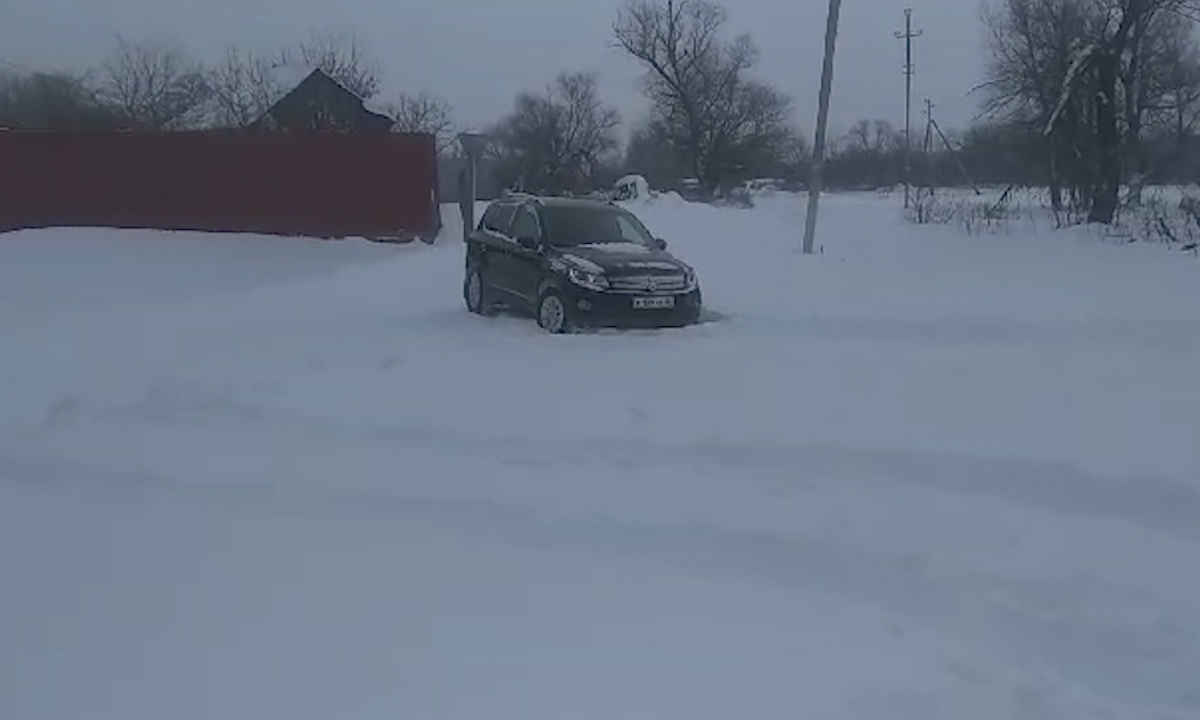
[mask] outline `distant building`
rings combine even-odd
[[[337,131],[348,132],[387,133],[394,126],[394,120],[386,114],[368,108],[362,99],[318,68],[304,68],[302,79],[273,104],[264,114],[250,125],[250,129],[289,132]]]

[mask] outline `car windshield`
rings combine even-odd
[[[643,225],[632,215],[617,208],[605,206],[593,207],[546,207],[542,209],[542,218],[549,242],[555,247],[575,247],[594,244],[630,243],[649,248],[654,246],[653,238]]]

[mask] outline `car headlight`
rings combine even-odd
[[[581,287],[595,291],[605,291],[609,289],[610,285],[607,278],[604,274],[590,272],[571,266],[568,270],[568,276],[571,282]]]
[[[688,268],[685,273],[685,281],[686,291],[690,292],[694,290],[698,287],[698,279],[694,269]]]

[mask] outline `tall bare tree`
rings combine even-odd
[[[118,120],[115,111],[101,102],[85,78],[67,74],[36,72],[28,75],[0,74],[0,127],[36,129],[90,129],[115,127]]]
[[[517,97],[513,113],[499,123],[493,132],[498,172],[506,185],[515,182],[526,190],[551,193],[584,191],[590,186],[593,174],[617,147],[616,130],[620,122],[617,110],[599,99],[596,74],[563,72],[543,94],[523,93]]]
[[[1086,41],[1096,14],[1089,0],[1005,0],[984,10],[989,55],[985,82],[979,89],[984,92],[983,107],[987,115],[1017,124],[1043,138],[1047,184],[1056,210],[1063,208],[1063,186],[1084,189],[1090,185],[1090,170],[1082,160],[1090,153],[1088,146],[1093,133],[1089,116],[1091,105],[1080,95],[1070,95],[1062,103],[1061,88],[1082,51],[1089,51]],[[1081,83],[1085,76],[1077,73],[1074,80]]]
[[[706,0],[631,0],[619,13],[614,28],[615,45],[640,63],[645,70],[645,93],[651,102],[654,120],[667,130],[688,159],[694,176],[711,190],[753,161],[752,155],[776,151],[787,135],[786,122],[790,110],[788,98],[770,87],[747,79],[746,74],[758,61],[758,51],[751,39],[744,35],[727,42],[720,34],[728,19],[725,9]]]
[[[202,65],[189,57],[178,47],[149,44],[136,44],[119,37],[117,49],[102,67],[101,95],[120,111],[124,123],[133,127],[151,129],[170,129],[189,126],[200,121],[195,114],[201,110],[209,95],[209,90]]]
[[[396,102],[388,106],[388,111],[396,121],[394,131],[405,133],[424,133],[434,135],[436,139],[439,155],[448,154],[453,148],[456,141],[452,108],[448,102],[425,91],[414,94],[401,93]]]
[[[247,126],[262,116],[287,88],[281,87],[274,71],[273,63],[268,57],[230,48],[219,63],[209,70],[208,80],[213,108],[212,124],[218,127],[238,128]]]
[[[1195,35],[1195,28],[1164,13],[1144,47],[1144,75],[1139,86],[1139,109],[1146,114],[1146,123],[1153,129],[1169,134],[1182,147],[1200,119],[1200,46]]]
[[[1146,73],[1146,52],[1155,29],[1165,27],[1168,15],[1173,22],[1182,19],[1182,14],[1191,4],[1189,0],[1095,0],[1100,15],[1085,46],[1091,51],[1079,53],[1077,66],[1091,67],[1095,84],[1091,86],[1074,82],[1072,77],[1064,78],[1060,99],[1084,91],[1094,104],[1094,114],[1097,164],[1096,177],[1090,196],[1089,222],[1112,223],[1118,208],[1122,181],[1132,176],[1134,195],[1138,193],[1145,171],[1142,144],[1142,121],[1144,110],[1138,103],[1143,97],[1141,90]]]
[[[357,36],[349,32],[332,30],[312,34],[309,39],[290,49],[282,51],[277,58],[277,64],[301,63],[318,68],[364,100],[374,98],[380,91],[380,71],[378,63],[369,56]]]
[[[894,150],[901,141],[901,137],[890,122],[881,119],[876,121],[861,120],[853,126],[847,135],[847,141],[851,149],[859,152],[875,154],[883,154]]]
[[[1048,140],[1052,195],[1057,197],[1057,163],[1072,162],[1077,198],[1087,203],[1090,222],[1112,223],[1118,207],[1122,182],[1129,182],[1135,198],[1147,171],[1142,143],[1145,121],[1164,93],[1155,80],[1166,43],[1162,40],[1195,8],[1195,0],[1002,0],[987,13],[990,54],[987,107],[1042,124],[1042,135]]]

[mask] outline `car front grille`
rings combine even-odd
[[[643,293],[678,293],[687,289],[686,277],[680,273],[675,275],[656,275],[616,277],[610,278],[610,284],[613,291],[618,292]]]

